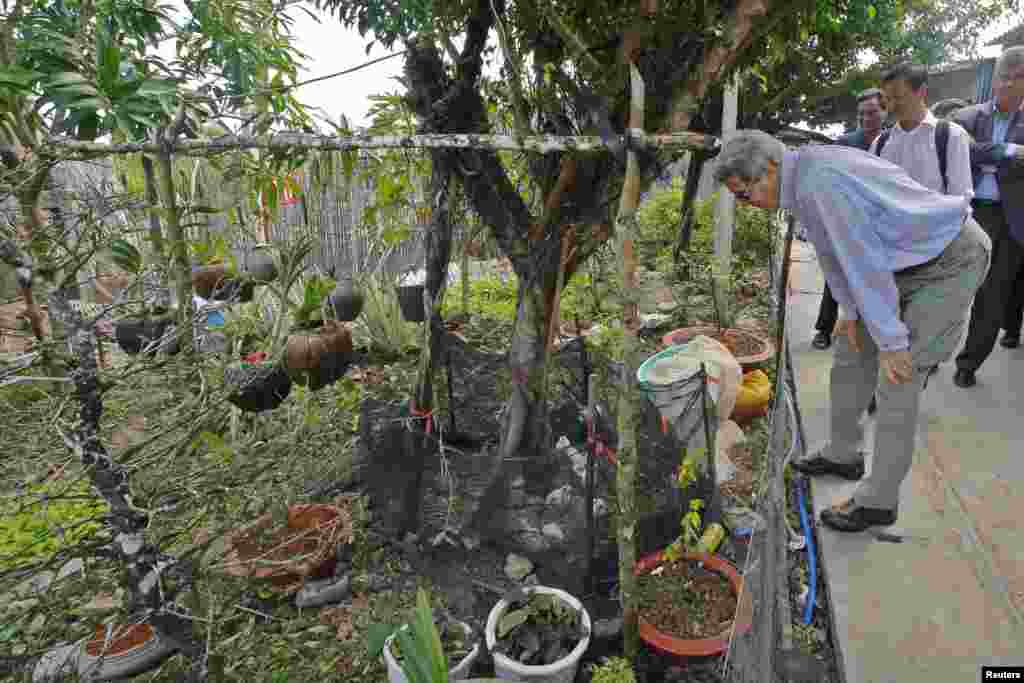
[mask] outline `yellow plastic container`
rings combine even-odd
[[[772,389],[770,379],[767,374],[760,370],[745,372],[737,395],[736,404],[731,417],[735,422],[743,422],[766,415],[770,401]]]

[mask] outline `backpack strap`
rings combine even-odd
[[[875,152],[877,156],[881,156],[882,151],[888,139],[891,132],[891,128],[887,128],[881,132],[877,140],[877,146]]]
[[[947,164],[948,158],[947,152],[950,127],[948,120],[943,119],[937,123],[935,135],[935,140],[940,172],[943,183],[943,192],[948,194]]]

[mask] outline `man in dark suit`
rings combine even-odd
[[[991,353],[1005,318],[1007,303],[1012,297],[1017,274],[1024,263],[1024,163],[1024,115],[1019,111],[1024,99],[1024,45],[1007,49],[997,61],[993,77],[993,99],[985,103],[964,108],[953,117],[972,137],[971,162],[975,193],[972,203],[974,217],[988,234],[992,242],[991,266],[985,281],[976,295],[964,348],[958,356],[954,383],[962,389],[976,384],[976,372]]]
[[[871,88],[860,93],[857,98],[858,128],[838,138],[836,144],[858,148],[866,152],[881,132],[886,113],[883,93],[878,88]],[[813,347],[822,350],[829,349],[833,330],[837,320],[838,306],[826,282],[815,327],[817,333],[812,342]]]

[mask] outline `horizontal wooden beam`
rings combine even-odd
[[[469,134],[432,134],[401,136],[325,136],[295,132],[282,132],[263,136],[227,135],[210,139],[181,139],[169,145],[169,151],[183,156],[208,156],[235,150],[256,149],[284,152],[291,150],[344,150],[400,148],[451,149],[485,149],[497,151],[522,151],[545,153],[558,151],[599,152],[628,143],[641,147],[659,147],[714,152],[719,148],[719,140],[713,136],[697,133],[653,134],[631,133],[606,141],[597,136],[528,136]],[[108,143],[81,141],[63,138],[50,138],[41,148],[88,157],[140,153],[158,153],[166,149],[163,145],[151,142],[133,143]]]

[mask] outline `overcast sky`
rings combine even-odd
[[[355,30],[344,29],[334,17],[323,14],[319,23],[300,10],[292,9],[289,14],[296,20],[293,29],[296,47],[308,56],[301,80],[307,80],[351,68],[391,53],[377,45],[367,55],[366,42]],[[321,108],[335,123],[343,113],[354,126],[369,124],[366,116],[369,105],[368,96],[398,90],[402,87],[392,78],[401,74],[403,58],[399,56],[347,75],[303,86],[297,90],[297,96],[304,104]],[[995,25],[986,33],[985,40],[994,38],[1021,19],[1016,17]],[[984,50],[983,57],[998,54],[998,48],[991,47]],[[183,7],[183,0],[172,0],[172,5]],[[311,6],[307,5],[312,13],[318,13]]]

